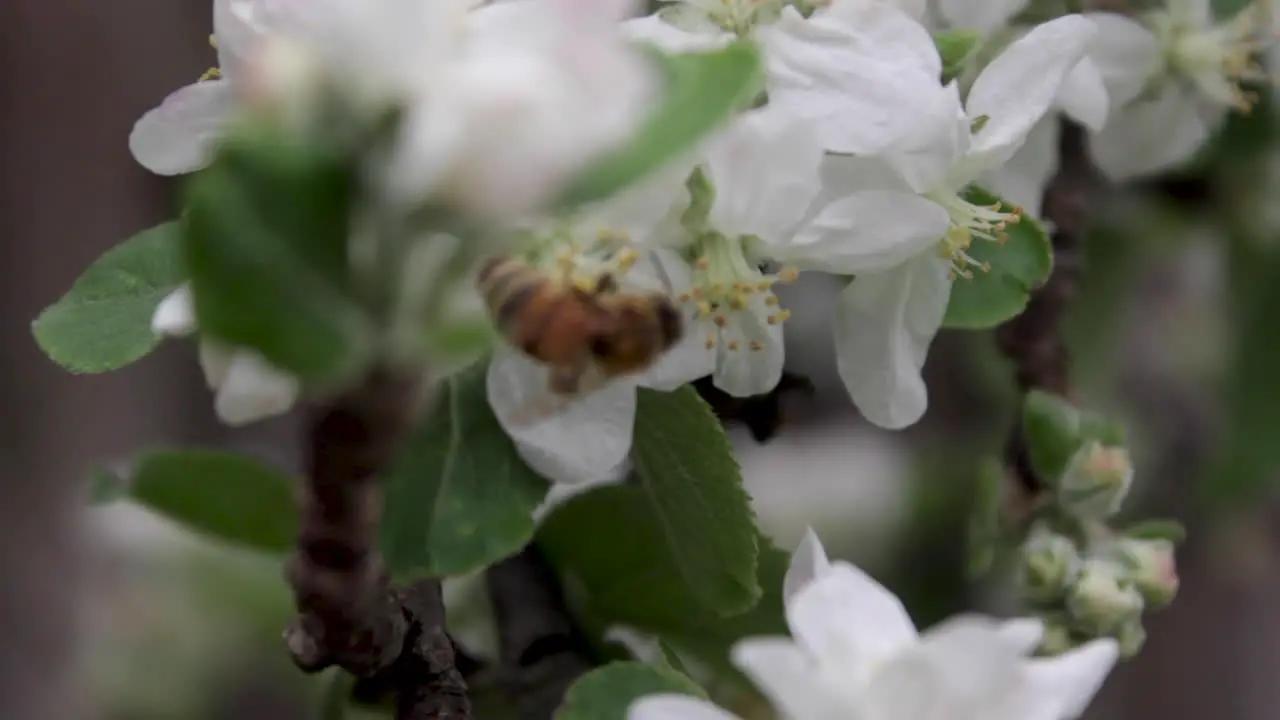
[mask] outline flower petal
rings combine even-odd
[[[1029,654],[1035,650],[1041,641],[1044,631],[1044,622],[1037,618],[1016,618],[1004,622],[998,629],[999,636],[1023,655]]]
[[[759,30],[759,37],[765,49],[767,89],[771,105],[785,108],[814,123],[814,131],[827,151],[870,155],[883,149],[919,121],[918,102],[921,90],[937,86],[942,66],[931,37],[920,24],[887,2],[839,2],[807,19],[788,6],[779,21]]]
[[[706,170],[716,192],[709,219],[715,229],[727,235],[756,235],[769,240],[787,238],[821,188],[819,170],[824,154],[823,148],[807,130],[804,120],[769,106],[740,115],[707,149]]]
[[[1110,110],[1110,102],[1105,84],[1096,64],[1087,55],[1068,74],[1058,92],[1057,105],[1069,116],[1091,130],[1096,131],[1105,126]]]
[[[151,324],[152,331],[158,335],[181,337],[189,335],[197,329],[193,300],[189,283],[184,283],[160,301],[153,314]]]
[[[824,574],[799,590],[786,604],[787,620],[795,640],[822,665],[847,669],[856,677],[914,644],[918,636],[911,620],[900,600],[868,574],[846,562],[835,562]]]
[[[1097,32],[1088,49],[1088,57],[1097,69],[1106,88],[1112,109],[1120,108],[1136,98],[1142,91],[1148,80],[1161,64],[1161,52],[1159,42],[1146,26],[1123,15],[1112,13],[1086,13],[1085,17],[1092,21],[1097,28]]]
[[[840,685],[824,682],[825,670],[838,674],[844,668],[824,668],[788,638],[756,637],[741,640],[732,647],[730,654],[731,662],[750,679],[784,716],[799,719],[848,717],[855,708],[857,684],[854,678],[843,677]]]
[[[1212,127],[1200,116],[1194,97],[1181,88],[1170,88],[1154,99],[1134,102],[1114,114],[1104,129],[1091,137],[1091,153],[1096,164],[1109,179],[1117,182],[1150,175],[1173,168],[1189,160],[1209,139]]]
[[[706,701],[689,696],[673,694],[662,694],[643,697],[632,703],[627,712],[627,720],[739,720],[736,716]]]
[[[805,225],[789,244],[770,246],[769,254],[779,260],[803,268],[848,275],[886,270],[903,262],[934,244],[943,237],[950,222],[948,213],[939,205],[918,195],[879,191],[867,191],[836,201],[821,209],[815,218]]]
[[[821,542],[813,530],[809,528],[792,556],[783,584],[783,594],[784,602],[789,602],[804,586],[825,574],[831,566]]]
[[[518,452],[532,468],[554,482],[577,483],[599,482],[612,479],[630,451],[636,405],[634,383],[621,378],[560,407],[550,392],[547,367],[513,350],[496,352],[489,366],[487,380],[489,401],[501,425],[516,443]],[[538,416],[531,421],[524,418],[531,412]],[[540,406],[547,406],[548,413],[538,413]]]
[[[747,309],[730,314],[728,329],[719,332],[720,337],[715,346],[716,364],[712,377],[714,386],[735,397],[746,397],[767,393],[775,387],[781,378],[785,354],[782,323],[768,323],[767,318],[775,314],[777,309],[767,306],[763,293],[756,293],[748,300]],[[717,327],[709,321],[702,321],[703,334],[714,337]]]
[[[1030,0],[939,0],[938,7],[940,14],[949,27],[977,30],[985,34],[1003,27],[1029,4]]]
[[[951,284],[947,262],[928,252],[887,272],[857,276],[842,293],[834,316],[838,371],[854,402],[865,417],[882,428],[898,429],[913,424],[923,415],[927,405],[926,389],[920,374],[931,342],[941,324],[949,299]]]
[[[1060,133],[1059,121],[1056,117],[1046,116],[1030,130],[1025,142],[1006,163],[986,174],[981,180],[981,184],[1011,204],[1020,207],[1032,217],[1039,217],[1045,189],[1058,168],[1058,141]]]
[[[1028,661],[1026,671],[1032,694],[1044,699],[1052,698],[1055,702],[1054,720],[1070,720],[1082,714],[1099,690],[1118,658],[1119,651],[1118,644],[1113,639],[1105,638],[1092,641],[1064,654],[1048,659],[1039,659]]]
[[[1005,161],[1021,144],[1033,125],[1048,111],[1067,75],[1080,61],[1097,31],[1093,23],[1080,15],[1068,15],[1040,25],[1015,42],[986,67],[976,80],[968,95],[966,109],[970,118],[989,117],[982,128],[974,135],[970,159],[986,169],[994,168]]]
[[[665,391],[672,391],[687,383],[711,374],[716,366],[716,349],[707,347],[707,337],[696,318],[696,308],[691,304],[682,304],[683,337],[640,378],[640,384],[645,387]],[[633,273],[649,265],[661,280],[661,285],[670,296],[677,297],[692,287],[691,267],[675,252],[665,248],[658,248],[649,252],[647,258],[633,269]]]
[[[296,402],[300,388],[297,379],[273,366],[259,354],[251,350],[237,349],[216,392],[214,408],[217,415],[227,425],[240,426],[287,412]]]
[[[725,46],[735,38],[728,32],[714,34],[694,33],[676,27],[662,19],[658,14],[653,14],[624,21],[620,25],[624,35],[634,40],[651,43],[668,52],[680,53],[713,50]]]
[[[159,106],[147,112],[135,123],[129,138],[129,147],[136,160],[154,174],[170,176],[192,172],[202,168],[208,164],[212,147],[237,108],[238,103],[233,93],[233,87],[227,80],[211,80],[183,87],[169,95]]]
[[[958,84],[953,82],[944,87],[938,87],[922,93],[921,116],[912,132],[903,135],[883,152],[881,157],[894,168],[915,192],[924,193],[937,189],[948,177],[959,160],[970,152],[970,122],[961,103]]]

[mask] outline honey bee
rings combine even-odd
[[[623,292],[612,273],[601,274],[590,283],[576,282],[567,275],[561,278],[513,258],[496,258],[485,261],[479,270],[477,283],[495,326],[506,341],[549,368],[549,390],[557,407],[600,388],[610,380],[644,372],[678,341],[683,333],[682,316],[671,298],[660,292]]]

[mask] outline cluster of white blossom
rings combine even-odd
[[[852,717],[903,720],[922,720],[944,717],[960,720],[1062,720],[1080,716],[1118,658],[1118,645],[1114,639],[1097,639],[1053,658],[1028,658],[1040,643],[1044,625],[1034,618],[1003,621],[977,616],[959,616],[919,634],[899,599],[862,570],[846,562],[829,562],[817,537],[810,533],[794,554],[784,582],[783,596],[791,637],[762,637],[741,639],[730,652],[734,664],[755,683],[783,717],[804,720]],[[675,694],[645,696],[631,705],[628,720],[736,720],[734,715],[698,698]]]
[[[504,0],[476,7],[474,0],[214,0],[219,72],[175,93],[139,121],[130,142],[137,159],[157,173],[184,173],[203,167],[220,130],[247,97],[289,84],[288,62],[252,63],[250,53],[267,37],[306,38],[367,93],[409,98],[398,147],[382,172],[389,195],[400,198],[441,197],[470,211],[521,225],[530,255],[551,266],[617,273],[624,289],[661,288],[679,301],[687,318],[685,339],[645,375],[607,385],[539,424],[505,420],[545,387],[547,370],[514,351],[499,352],[489,367],[490,402],[530,465],[559,483],[590,482],[619,476],[630,450],[638,385],[668,390],[709,374],[717,387],[737,397],[765,393],[780,380],[787,311],[772,289],[811,270],[851,278],[831,316],[840,376],[863,416],[886,429],[917,422],[928,404],[921,369],[955,286],[983,270],[969,252],[975,243],[997,242],[1024,211],[1034,215],[1056,162],[1057,110],[1093,130],[1094,159],[1114,179],[1152,172],[1188,159],[1228,110],[1249,105],[1239,83],[1266,77],[1254,62],[1272,32],[1268,7],[1251,3],[1232,20],[1215,21],[1207,0],[1168,0],[1164,9],[1135,18],[1105,13],[1071,14],[1026,28],[1017,22],[1029,0],[874,0],[669,0],[659,13],[641,18],[630,0]],[[654,99],[658,78],[635,44],[641,40],[675,53],[716,47],[737,38],[758,42],[765,61],[767,103],[737,116],[694,152],[607,201],[565,217],[531,218],[556,189],[602,150],[627,138]],[[224,420],[243,423],[288,409],[299,388],[247,351],[208,346],[202,356]],[[947,79],[931,30],[976,29],[985,39],[955,79]],[[156,312],[155,330],[169,334],[192,331],[191,299],[181,290]],[[986,185],[1019,209],[1009,213],[963,199],[970,182]]]

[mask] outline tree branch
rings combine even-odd
[[[535,546],[529,545],[517,555],[506,559],[489,568],[486,574],[487,585],[497,627],[500,659],[499,682],[522,720],[550,720],[571,683],[598,663],[588,641],[576,627],[565,604],[555,572],[545,561]]]
[[[1070,358],[1062,332],[1063,320],[1077,291],[1082,267],[1081,252],[1091,215],[1090,211],[1099,176],[1089,156],[1087,133],[1081,126],[1063,117],[1059,145],[1059,168],[1044,193],[1043,214],[1053,225],[1052,242],[1054,253],[1053,271],[1047,281],[1033,293],[1024,312],[1001,326],[996,333],[1000,350],[1014,363],[1017,386],[1023,392],[1038,389],[1070,398],[1072,393],[1069,372]],[[1037,478],[1030,465],[1020,416],[1009,436],[1005,451],[1006,470],[1020,505],[1028,506],[1046,486],[1042,478]]]
[[[423,386],[420,378],[379,371],[370,374],[362,384],[321,408],[310,426],[308,478],[300,494],[301,528],[296,550],[286,564],[286,576],[293,589],[299,614],[284,634],[295,663],[310,674],[335,665],[356,676],[393,689],[397,720],[455,720],[471,717],[465,684],[455,666],[452,645],[444,631],[445,619],[439,579],[430,579],[402,589],[392,588],[376,546],[382,499],[378,477],[402,442],[420,405]]]

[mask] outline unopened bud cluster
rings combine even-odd
[[[1137,654],[1144,642],[1143,612],[1170,604],[1178,590],[1174,540],[1179,529],[1166,522],[1147,523],[1143,529],[1115,530],[1107,524],[1121,508],[1133,485],[1134,469],[1118,428],[1082,412],[1059,399],[1040,396],[1028,401],[1030,450],[1039,473],[1051,484],[1045,508],[1024,538],[1019,552],[1018,577],[1022,596],[1044,619],[1047,627],[1040,649],[1043,654],[1058,654],[1096,637],[1113,637],[1119,642],[1123,658]]]

